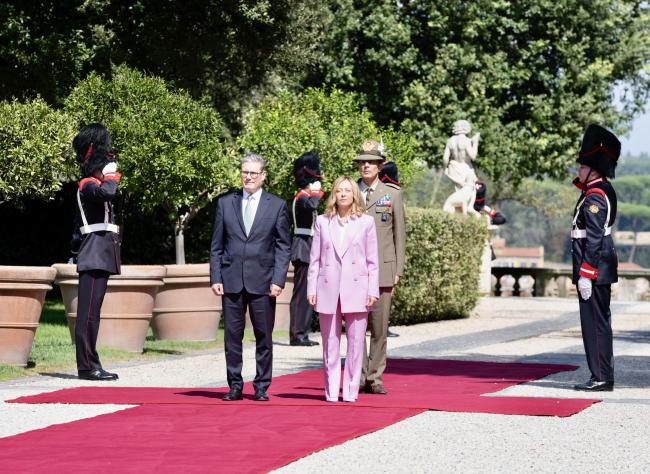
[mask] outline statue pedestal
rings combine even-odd
[[[487,225],[488,231],[488,237],[485,242],[481,260],[481,266],[479,286],[479,294],[482,296],[489,296],[491,293],[491,272],[492,252],[490,244],[490,240],[496,232],[497,226],[490,224]]]

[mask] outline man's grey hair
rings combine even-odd
[[[267,163],[265,159],[262,155],[252,153],[248,153],[241,158],[240,162],[240,166],[246,163],[252,162],[261,164],[261,171],[265,171]]]

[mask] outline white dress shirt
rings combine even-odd
[[[262,188],[261,188],[252,195],[254,199],[250,204],[252,206],[252,210],[253,222],[255,217],[257,210],[261,197],[262,192]],[[245,211],[249,196],[252,196],[245,190],[243,190],[242,209],[242,218],[245,214]]]
[[[359,187],[362,199],[362,202],[364,206],[367,201],[367,191],[370,187],[371,188],[373,193],[376,189],[379,179],[376,179],[374,183],[370,186],[367,186],[363,180],[359,183]]]

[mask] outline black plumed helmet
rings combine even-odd
[[[76,155],[76,159],[80,166],[84,177],[91,176],[94,171],[98,169],[102,169],[105,165],[115,160],[111,145],[110,136],[105,126],[99,123],[94,123],[89,125],[83,126],[73,140],[72,145]]]
[[[303,154],[293,162],[293,173],[295,181],[295,184],[298,189],[302,189],[306,186],[321,179],[320,158],[314,151],[310,151]]]
[[[382,182],[387,183],[391,183],[398,186],[400,185],[399,180],[398,170],[397,166],[395,162],[390,161],[384,163],[383,169],[379,173],[379,178]]]
[[[582,141],[577,162],[595,169],[602,176],[613,178],[615,177],[615,170],[621,149],[621,144],[617,137],[611,132],[601,126],[594,124],[589,124],[585,130]]]

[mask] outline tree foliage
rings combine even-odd
[[[620,177],[613,182],[618,195],[619,204],[618,208],[619,218],[619,230],[644,231],[650,230],[650,175],[629,175]]]
[[[650,9],[646,1],[572,0],[478,1],[446,0],[395,2],[391,0],[361,2],[335,0],[330,3],[332,12],[323,62],[311,80],[358,92],[379,123],[402,123],[416,138],[430,164],[438,166],[453,120],[468,118],[482,136],[477,163],[499,186],[507,182],[517,184],[525,177],[563,177],[565,165],[574,159],[586,123],[594,121],[622,132],[647,99],[650,81],[648,66],[650,58]],[[614,85],[621,82],[627,85],[620,109],[614,99]]]
[[[51,198],[61,187],[61,182],[72,173],[71,162],[70,144],[74,135],[74,129],[70,119],[65,113],[51,109],[41,98],[24,103],[15,102],[0,102],[0,202],[12,200],[26,196],[44,198]]]
[[[176,223],[176,232],[181,231],[191,217],[217,194],[226,189],[233,180],[234,156],[225,150],[223,124],[219,116],[209,105],[195,101],[186,92],[173,90],[160,78],[149,77],[123,66],[116,68],[110,81],[93,74],[78,84],[65,102],[65,108],[80,124],[99,121],[105,124],[110,131],[123,177],[120,188],[129,205],[135,206],[143,212],[153,212],[159,205],[167,210],[170,220]]]
[[[238,141],[238,145],[242,150],[260,153],[267,159],[269,168],[266,189],[288,199],[296,192],[292,172],[293,161],[303,153],[312,150],[316,151],[321,159],[321,166],[324,176],[323,182],[328,189],[335,179],[341,175],[358,176],[358,171],[353,159],[365,139],[371,138],[384,141],[387,158],[396,162],[402,184],[408,183],[418,165],[414,151],[415,145],[413,140],[408,134],[388,128],[379,127],[373,121],[367,111],[362,110],[354,94],[345,93],[335,89],[329,92],[323,89],[309,89],[299,95],[285,91],[276,98],[268,98],[246,116],[245,127]]]
[[[38,93],[54,104],[60,104],[76,82],[83,79],[90,70],[109,78],[114,64],[127,64],[135,69],[159,76],[177,87],[185,89],[195,98],[207,97],[216,110],[230,122],[235,123],[242,108],[266,90],[282,85],[297,84],[304,71],[315,62],[323,5],[313,0],[262,0],[179,2],[175,0],[75,0],[62,2],[53,0],[19,1],[14,0],[0,4],[0,73],[3,78],[0,88],[0,98],[28,97]]]

